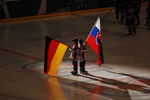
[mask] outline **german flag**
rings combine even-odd
[[[68,46],[65,45],[61,43],[46,36],[45,50],[44,65],[44,73],[49,75],[52,76],[57,76],[57,71],[58,73],[59,66],[66,51],[68,47]]]

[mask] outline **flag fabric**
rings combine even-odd
[[[102,42],[101,30],[100,19],[98,16],[97,20],[94,25],[92,29],[87,38],[86,42],[87,42],[90,47],[91,45],[91,47],[96,53],[97,55],[98,53],[98,63],[100,67],[104,62],[103,53],[102,44],[101,40]]]
[[[60,64],[65,53],[68,47],[69,46],[64,45],[64,44],[50,38],[46,36],[45,50],[44,65],[44,73],[49,75],[52,76],[57,76],[57,74]]]

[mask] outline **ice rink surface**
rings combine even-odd
[[[93,12],[77,14],[73,14],[61,16],[48,17],[44,18],[15,21],[6,22],[0,23],[0,90],[0,100],[150,100],[150,64],[149,66],[150,58],[150,30],[146,30],[145,26],[146,16],[146,9],[144,6],[141,11],[140,17],[141,23],[137,28],[137,33],[133,35],[129,36],[125,25],[115,23],[115,16],[114,11],[109,10],[107,11]],[[70,51],[68,50],[65,55],[58,72],[58,77],[51,77],[43,74],[43,68],[45,40],[45,35],[62,42],[69,46],[72,46],[72,39],[77,38],[81,38],[85,40],[89,33],[97,18],[97,16],[101,18],[102,37],[104,56],[105,62],[101,68],[98,67],[97,62],[97,56],[90,47],[88,47],[87,58],[86,70],[88,71],[88,75],[79,74],[78,76],[72,76],[70,72],[72,71],[72,66],[71,61],[69,58]]]

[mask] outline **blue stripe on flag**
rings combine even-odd
[[[93,29],[91,34],[96,38],[97,35],[99,31],[99,29],[95,26]]]

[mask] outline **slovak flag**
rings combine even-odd
[[[88,36],[86,41],[88,45],[92,47],[92,48],[96,53],[97,55],[98,53],[98,65],[101,66],[104,62],[103,53],[102,44],[101,39],[102,41],[101,30],[100,19],[98,16],[97,20],[94,25],[89,35]]]

